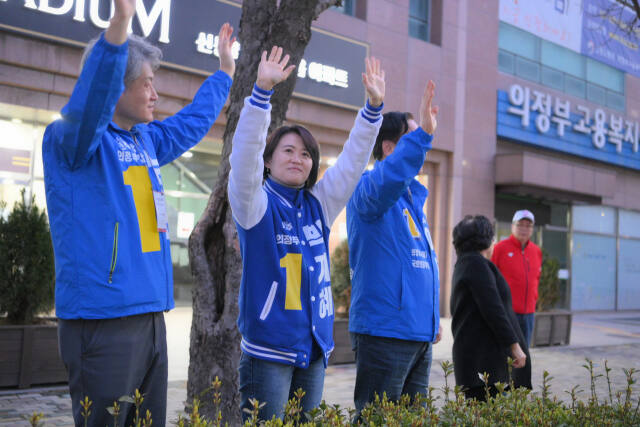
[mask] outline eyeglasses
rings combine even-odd
[[[515,224],[517,228],[526,229],[533,229],[534,225],[533,224],[529,224],[517,223],[519,224]]]

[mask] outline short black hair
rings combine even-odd
[[[270,134],[267,139],[265,149],[263,153],[263,160],[265,163],[271,160],[272,156],[280,141],[286,134],[293,133],[297,134],[301,139],[306,149],[309,153],[312,159],[312,167],[309,175],[304,185],[305,190],[313,187],[317,180],[320,158],[320,151],[318,143],[310,132],[305,127],[298,125],[291,126],[281,126]],[[262,178],[266,179],[270,173],[265,164]]]
[[[482,251],[490,247],[492,243],[494,234],[494,229],[492,224],[488,218],[482,215],[474,215],[476,216],[467,215],[456,225],[453,231],[453,244],[458,256],[467,252],[477,252]]]
[[[382,143],[385,140],[389,140],[397,143],[401,136],[405,134],[409,129],[408,120],[408,113],[394,111],[383,114],[383,121],[376,140],[373,150],[373,157],[377,160],[381,160],[383,156]]]

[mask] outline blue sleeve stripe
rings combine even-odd
[[[384,106],[383,102],[379,107],[373,107],[369,102],[369,100],[367,100],[366,104],[366,108],[374,112],[381,112]]]
[[[372,123],[374,123],[381,118],[381,112],[383,108],[384,104],[378,107],[371,107],[369,103],[367,102],[366,106],[361,110],[361,114],[363,118]]]
[[[252,105],[256,106],[263,109],[268,109],[268,107],[273,90],[269,91],[265,91],[254,84],[254,86],[251,97],[249,101]]]
[[[274,93],[273,89],[268,91],[261,88],[256,84],[254,84],[254,91],[258,92],[260,94],[271,97],[270,96]]]

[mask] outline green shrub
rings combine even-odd
[[[543,250],[543,258],[538,290],[538,298],[536,306],[536,311],[547,311],[553,309],[559,300],[561,295],[560,290],[560,279],[558,279],[558,273],[560,265],[558,260],[550,256],[548,252]]]
[[[550,394],[551,376],[545,371],[543,375],[543,383],[538,394],[523,388],[512,390],[505,384],[494,384],[501,393],[485,402],[465,399],[459,387],[450,387],[449,380],[454,368],[449,361],[440,363],[445,375],[445,384],[440,391],[430,387],[427,395],[412,399],[406,394],[397,402],[389,401],[385,396],[376,398],[375,402],[363,409],[359,425],[367,426],[522,426],[567,426],[584,427],[619,426],[640,426],[640,399],[634,397],[635,369],[624,369],[626,380],[625,387],[617,391],[613,389],[609,374],[611,370],[604,361],[605,375],[595,373],[593,362],[587,359],[584,366],[590,374],[591,388],[587,402],[577,399],[581,391],[577,386],[565,391],[570,400],[565,402]],[[299,389],[285,407],[284,420],[274,419],[265,422],[258,420],[257,415],[262,404],[252,400],[253,409],[248,411],[252,417],[245,423],[245,427],[262,426],[268,427],[297,426],[313,427],[320,426],[350,426],[354,416],[353,409],[344,410],[337,405],[330,406],[323,402],[318,407],[306,413],[302,412],[300,402],[305,392]],[[200,395],[202,397],[213,390],[213,401],[217,416],[212,422],[199,414],[200,399],[194,399],[187,418],[180,417],[176,424],[180,427],[219,427],[225,425],[220,408],[220,391],[221,383],[216,376],[211,386]],[[124,396],[118,400],[135,405],[135,426],[151,426],[151,414],[143,408],[144,397],[137,390],[133,396]],[[595,379],[605,376],[608,384],[608,396],[601,397],[596,394]],[[92,402],[86,397],[81,403],[85,415],[90,418]],[[114,406],[107,409],[114,417],[114,427],[120,410],[119,404],[114,401]],[[39,426],[43,415],[34,413],[30,419],[32,426]],[[482,376],[488,394],[490,380],[486,374]]]
[[[348,241],[345,239],[336,247],[331,257],[331,285],[334,298],[334,302],[336,309],[336,317],[348,317],[350,304],[351,292],[350,270],[349,261],[349,252]]]
[[[54,301],[54,267],[53,252],[49,228],[45,212],[37,207],[33,196],[29,201],[22,190],[22,200],[16,203],[6,220],[0,216],[0,313],[6,312],[8,323],[19,324],[25,324],[32,323],[37,314],[52,310]]]

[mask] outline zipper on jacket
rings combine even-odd
[[[528,285],[528,265],[527,261],[525,257],[525,251],[523,248],[521,252],[522,254],[524,271],[525,273],[525,282],[526,282],[524,298],[524,304],[523,311],[526,312],[527,310]]]
[[[118,241],[119,223],[116,221],[114,229],[114,235],[111,260],[108,282],[111,285],[114,271],[116,266],[118,251]]]

